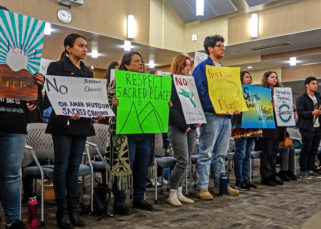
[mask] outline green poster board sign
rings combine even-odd
[[[141,73],[117,70],[115,71],[116,88],[116,96],[119,101],[119,105],[117,109],[116,134],[132,134],[155,133],[164,133],[168,132],[169,108],[169,103],[171,95],[172,78],[170,77]]]

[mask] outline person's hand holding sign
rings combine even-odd
[[[45,80],[45,78],[43,74],[41,73],[36,73],[32,76],[35,78],[37,84],[39,85],[43,85],[43,84]]]
[[[80,118],[81,117],[77,114],[74,115],[70,117],[72,120],[79,120]]]
[[[103,119],[105,119],[104,115],[103,117],[102,114],[99,114],[94,118],[93,119],[100,121]]]
[[[116,97],[116,96],[115,94],[112,100],[112,105],[118,106],[119,105],[119,101]]]

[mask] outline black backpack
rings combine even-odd
[[[110,203],[111,192],[107,185],[97,181],[96,179],[96,186],[94,187],[93,202],[93,215],[98,216],[100,216],[99,217],[98,221],[107,216],[112,218],[113,214],[111,211],[108,211],[109,201]]]

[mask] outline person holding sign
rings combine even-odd
[[[232,129],[232,135],[235,140],[235,146],[234,165],[235,163],[234,169],[236,181],[235,186],[238,189],[244,190],[257,189],[256,185],[250,182],[249,178],[250,168],[251,152],[254,144],[255,138],[253,138],[263,131],[259,131],[252,129],[240,129],[241,125],[242,115],[235,115],[233,118],[233,126],[237,128]],[[249,72],[245,71],[241,71],[241,83],[247,85],[252,85],[252,78]]]
[[[116,134],[116,125],[117,113],[115,117],[111,117],[109,121],[110,127],[110,137],[107,141],[106,152],[105,158],[110,170],[110,175],[111,183],[113,183],[114,205],[114,212],[121,215],[128,215],[132,213],[126,203],[126,195],[125,190],[131,188],[133,178],[133,186],[134,190],[133,197],[133,207],[150,211],[154,209],[152,205],[145,200],[146,180],[148,170],[148,166],[152,163],[151,158],[151,147],[150,143],[152,134]],[[137,52],[128,52],[123,56],[119,69],[120,70],[144,73],[144,63],[141,54]],[[108,89],[108,99],[112,104],[112,108],[116,114],[119,101],[116,96],[116,82],[112,81]]]
[[[70,117],[58,115],[53,111],[50,116],[46,132],[52,134],[55,158],[54,177],[54,185],[57,207],[57,223],[58,227],[68,229],[74,226],[85,226],[85,222],[80,219],[77,209],[77,204],[78,198],[77,194],[78,180],[78,172],[85,146],[87,136],[93,136],[95,133],[91,118],[81,118],[76,114]],[[87,45],[86,38],[81,35],[73,33],[67,36],[64,41],[65,50],[60,61],[50,63],[47,72],[48,75],[93,78],[93,74],[85,65],[81,60],[85,58],[87,51]],[[102,119],[101,114],[96,119]],[[67,199],[66,197],[67,190]]]
[[[217,66],[222,66],[219,62],[224,56],[225,47],[224,44],[224,38],[219,35],[205,37],[204,45],[205,51],[209,56],[206,60],[202,62],[194,69],[193,74],[203,110],[206,118],[207,124],[202,125],[200,129],[199,146],[199,157],[197,161],[196,178],[196,197],[197,197],[203,200],[210,200],[213,198],[212,194],[208,191],[209,179],[209,173],[212,164],[213,170],[214,183],[215,187],[213,192],[218,195],[220,194],[220,181],[225,184],[227,183],[220,179],[226,175],[225,166],[225,159],[227,152],[231,130],[231,114],[217,114],[210,99],[206,71],[206,65]],[[229,195],[235,195],[239,194],[239,191],[228,186],[226,186]]]
[[[4,210],[7,229],[12,228],[23,229],[27,227],[23,222],[19,220],[19,209],[20,187],[20,170],[23,157],[27,131],[27,115],[36,108],[35,102],[29,103],[23,100],[15,99],[7,97],[0,97],[0,104],[0,162],[0,201]],[[38,91],[41,91],[44,80],[44,76],[39,73],[34,73],[31,78],[35,85],[38,85]],[[0,6],[0,10],[8,11],[7,7]],[[29,92],[23,91],[22,95],[25,95]],[[18,59],[13,59],[14,63]]]
[[[182,206],[182,203],[194,203],[194,201],[184,196],[182,192],[182,187],[185,176],[187,166],[190,160],[191,154],[196,144],[196,128],[202,124],[187,124],[185,120],[181,102],[180,101],[174,83],[174,77],[173,82],[171,97],[172,106],[170,110],[169,119],[169,129],[168,134],[174,153],[176,157],[176,163],[172,173],[172,178],[170,186],[170,192],[167,201],[170,205],[177,207]],[[191,67],[191,58],[185,55],[179,55],[174,58],[172,63],[171,70],[172,74],[189,75]]]
[[[263,149],[261,155],[260,166],[261,184],[271,186],[282,185],[284,181],[277,179],[276,174],[277,176],[276,165],[276,158],[280,141],[284,141],[285,137],[285,127],[277,127],[274,129],[263,129]],[[274,87],[282,87],[282,85],[279,81],[276,72],[272,71],[268,71],[264,73],[262,81],[262,87],[270,88],[272,94]],[[274,115],[274,119],[276,126],[277,124],[275,118],[275,113]],[[272,105],[273,103],[273,95],[272,97]],[[270,112],[269,110],[264,112]]]
[[[302,138],[302,149],[300,155],[299,161],[300,167],[300,177],[306,178],[310,175],[314,175],[315,163],[315,158],[320,142],[320,125],[321,121],[320,117],[321,113],[320,107],[321,103],[320,99],[320,95],[317,91],[318,86],[317,79],[311,76],[305,79],[305,83],[306,91],[303,95],[299,96],[296,101],[296,106],[298,114],[298,125]]]

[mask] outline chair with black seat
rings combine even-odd
[[[154,165],[155,171],[155,176],[154,178],[156,182],[157,180],[157,167],[161,168],[162,172],[162,179],[164,176],[164,169],[167,168],[169,169],[168,174],[168,178],[170,177],[170,173],[171,169],[175,166],[176,162],[176,158],[172,157],[155,157]],[[155,204],[157,204],[158,196],[158,189],[156,184],[155,186]],[[161,194],[163,194],[163,178],[161,181]],[[167,188],[169,191],[169,186]],[[167,180],[170,182],[170,179]]]
[[[45,131],[47,124],[43,123],[32,123],[27,125],[28,134],[26,140],[26,144],[25,149],[27,153],[31,154],[36,166],[27,166],[22,169],[22,174],[27,176],[31,176],[37,179],[41,179],[41,224],[44,225],[44,207],[43,194],[44,178],[53,179],[54,169],[54,165],[50,164],[46,165],[40,165],[39,160],[41,158],[48,158],[52,161],[54,161],[54,154],[53,143],[52,138],[50,134],[46,134]],[[85,165],[81,164],[79,170],[79,176],[83,177],[89,175],[93,176],[93,169],[91,164],[90,153],[86,147],[88,159],[91,165]],[[93,183],[91,178],[91,211],[93,211],[93,204],[92,200],[93,192]]]
[[[105,182],[108,183],[108,169],[106,161],[104,160],[103,153],[105,150],[106,145],[109,134],[109,126],[104,124],[94,124],[94,127],[96,135],[87,138],[87,145],[85,146],[89,147],[90,153],[93,159],[92,163],[95,174],[97,172],[105,173]]]

